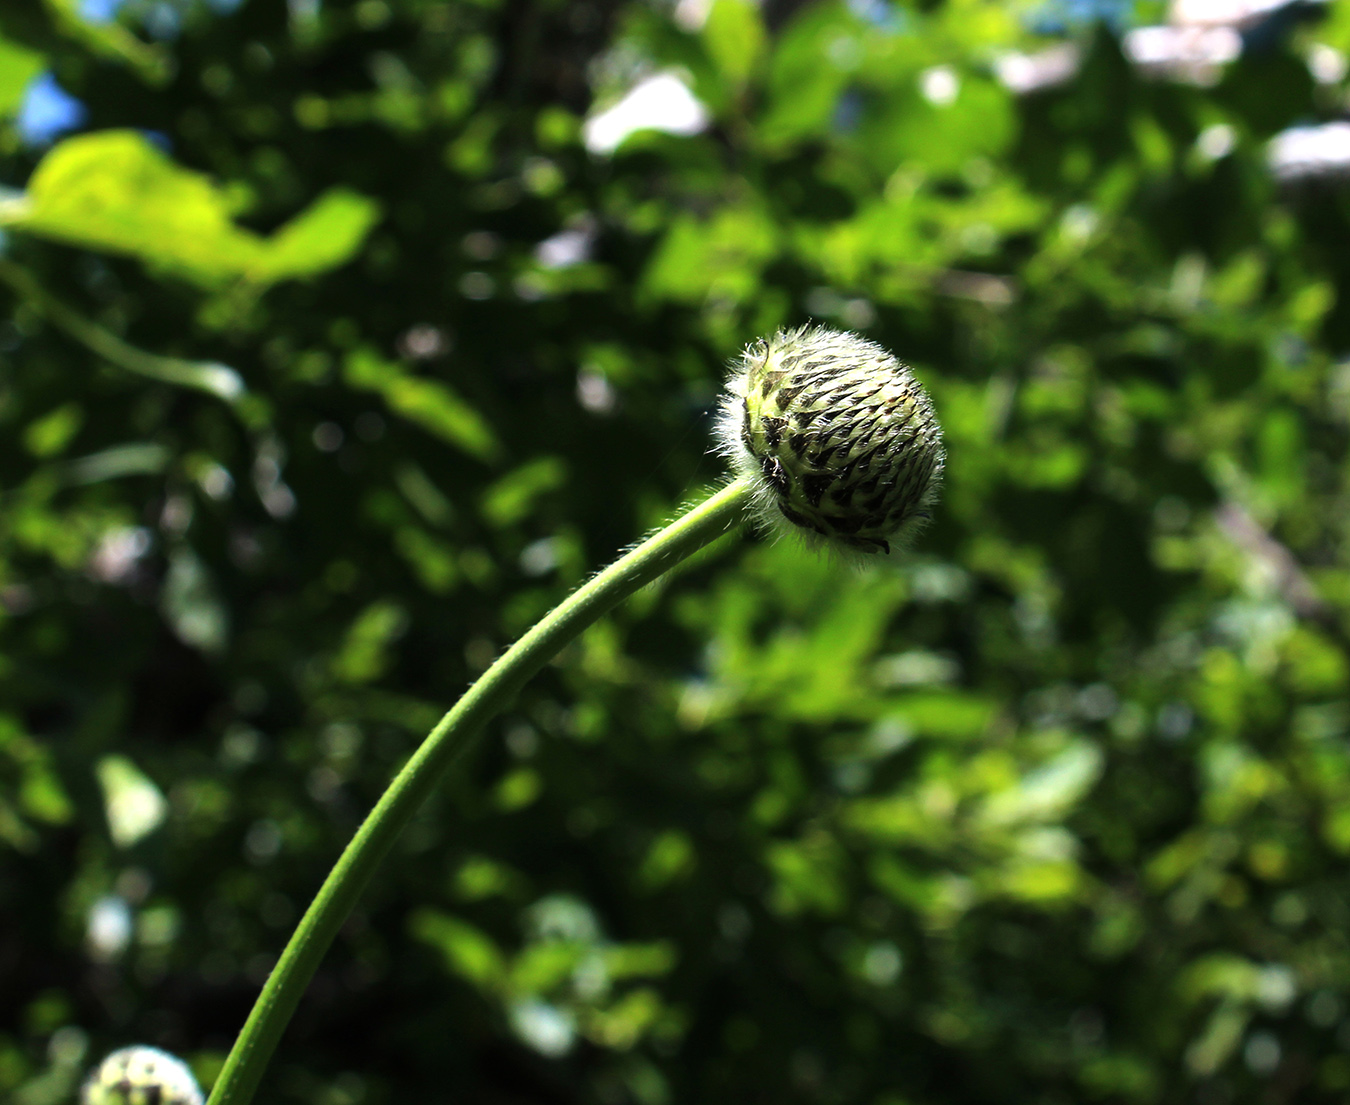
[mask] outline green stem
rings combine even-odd
[[[41,314],[95,354],[125,370],[150,378],[207,392],[229,401],[237,400],[244,391],[243,381],[235,370],[225,365],[154,354],[131,345],[50,294],[28,271],[10,261],[0,260],[0,281],[7,284]]]
[[[441,780],[452,761],[469,746],[490,719],[503,710],[524,684],[578,634],[625,598],[725,532],[737,521],[750,493],[748,483],[739,480],[700,503],[587,582],[539,622],[489,668],[442,719],[395,778],[344,851],[305,914],[270,975],[215,1084],[207,1105],[248,1105],[265,1068],[315,969],[400,831]]]

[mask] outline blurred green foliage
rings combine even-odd
[[[0,15],[0,630],[0,1097],[25,1105],[69,1101],[83,1069],[112,1048],[142,1040],[185,1055],[209,1084],[291,925],[384,783],[476,672],[590,571],[720,477],[707,432],[724,362],[755,336],[812,318],[865,332],[909,360],[934,393],[951,459],[935,525],[902,560],[854,570],[754,535],[726,539],[592,629],[532,685],[416,821],[322,968],[263,1087],[262,1102],[930,1103],[1343,1101],[1350,1088],[1350,552],[1349,192],[1338,181],[1279,187],[1265,160],[1272,134],[1345,111],[1344,73],[1314,80],[1307,58],[1350,47],[1350,3],[1255,42],[1209,86],[1142,78],[1103,25],[1076,29],[1083,62],[1070,82],[1017,97],[995,78],[1000,53],[1041,48],[1044,9],[978,0],[920,4],[714,0],[708,8],[632,0],[376,0],[234,4],[130,0],[108,21],[69,0],[13,0]],[[678,73],[709,115],[696,134],[633,132],[608,153],[586,149],[587,126],[645,76]],[[83,130],[44,149],[23,139],[16,113],[42,71],[88,108]]]

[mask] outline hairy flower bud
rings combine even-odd
[[[929,397],[907,367],[878,345],[857,335],[806,326],[753,343],[740,358],[727,385],[719,426],[721,446],[740,476],[753,482],[759,512],[779,529],[786,523],[801,533],[869,553],[890,553],[893,544],[903,546],[930,516],[929,509],[936,497],[945,458],[941,432]]]
[[[203,1096],[192,1073],[185,1063],[168,1053],[152,1047],[140,1045],[118,1050],[109,1055],[89,1077],[82,1088],[80,1105],[202,1105]]]

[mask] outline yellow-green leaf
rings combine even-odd
[[[705,45],[718,69],[734,85],[742,85],[747,81],[763,51],[765,40],[765,31],[758,5],[750,0],[714,0],[703,31]]]
[[[53,28],[91,53],[129,65],[149,85],[162,85],[172,74],[172,62],[163,46],[144,42],[135,36],[127,27],[116,21],[94,21],[84,17],[79,0],[44,0]]]
[[[377,391],[394,412],[416,423],[443,440],[482,460],[491,460],[499,453],[499,444],[487,421],[443,383],[412,375],[396,363],[383,360],[371,349],[359,349],[350,354],[345,363],[345,378],[350,385]]]
[[[21,105],[29,85],[43,68],[44,60],[41,55],[11,41],[0,37],[0,118],[14,115]]]
[[[497,527],[515,524],[530,515],[539,499],[564,485],[566,481],[566,467],[558,457],[544,457],[528,463],[513,471],[489,487],[483,495],[483,513]]]
[[[379,215],[375,202],[342,188],[331,190],[268,238],[234,224],[226,191],[204,175],[179,166],[137,131],[113,130],[75,136],[58,144],[41,160],[21,198],[0,202],[0,226],[98,250],[135,256],[150,266],[208,288],[239,281],[264,286],[283,279],[311,276],[342,264],[356,251]]]
[[[436,947],[442,954],[448,968],[487,991],[497,988],[504,980],[506,973],[506,960],[491,938],[475,927],[450,916],[428,909],[423,909],[414,914],[411,921],[411,930],[416,937]]]

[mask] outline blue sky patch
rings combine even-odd
[[[79,128],[87,121],[88,111],[84,104],[61,88],[52,73],[48,71],[37,76],[28,87],[16,120],[17,129],[25,142],[31,145],[47,145],[62,134]]]

